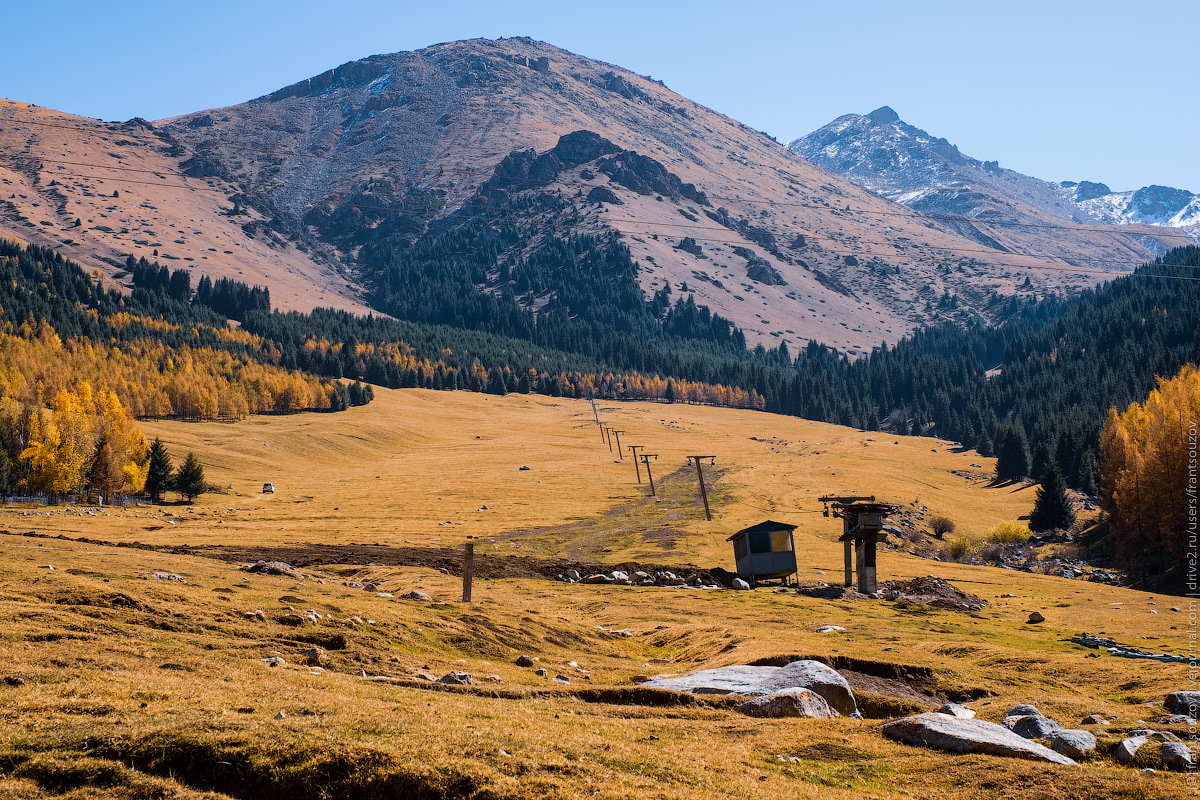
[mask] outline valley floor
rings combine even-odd
[[[599,418],[651,454],[658,496],[650,499],[630,460],[608,450],[586,402],[527,396],[377,390],[374,404],[339,414],[260,417],[237,423],[146,423],[178,459],[194,449],[217,491],[193,504],[116,509],[17,507],[0,512],[0,636],[5,654],[0,674],[0,793],[15,797],[544,797],[1184,797],[1188,777],[1120,767],[1105,756],[1071,768],[985,756],[956,756],[894,743],[880,734],[880,717],[964,697],[983,719],[998,721],[1015,702],[1031,703],[1070,727],[1092,712],[1115,718],[1099,735],[1103,746],[1144,723],[1188,737],[1187,727],[1158,725],[1166,692],[1189,688],[1187,665],[1120,659],[1069,642],[1083,631],[1156,652],[1188,652],[1188,601],[1085,582],[880,552],[880,580],[936,575],[989,602],[978,612],[944,611],[885,601],[817,598],[765,589],[747,592],[563,584],[538,565],[640,563],[733,570],[730,533],[766,518],[795,523],[801,584],[838,583],[841,568],[840,521],[821,516],[821,494],[862,494],[955,519],[960,533],[981,539],[994,524],[1028,514],[1034,490],[988,483],[993,462],[935,440],[874,434],[761,413],[668,404],[601,404]],[[734,713],[727,698],[682,696],[639,689],[640,678],[794,655],[817,656],[845,665],[870,719],[756,720]],[[455,558],[469,539],[481,557],[472,604],[463,604]],[[239,567],[258,553],[291,555],[303,577],[249,573]],[[705,522],[690,454],[715,455],[715,468],[705,467],[715,520]],[[455,687],[419,679],[466,671],[476,682]],[[1025,623],[1035,609],[1047,617],[1040,626]]]

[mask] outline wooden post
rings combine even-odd
[[[616,430],[614,429],[612,432],[616,439],[617,447],[617,452],[621,460],[623,460],[623,455],[620,443],[619,435],[626,431]]]
[[[651,496],[656,496],[656,492],[651,471],[649,462],[650,458],[657,458],[657,454],[642,454],[641,457],[642,463],[646,466],[647,474],[651,490]]]
[[[629,445],[628,448],[631,452],[635,466],[635,471],[637,475],[637,480],[639,484],[641,483],[640,474],[640,467],[638,461],[638,457],[637,450],[645,447],[641,445]]]
[[[694,460],[697,471],[700,488],[706,516],[706,520],[711,521],[712,518],[705,488],[701,466],[700,459],[715,459],[715,456],[706,456],[692,455],[687,458]]]
[[[844,565],[845,571],[844,584],[847,588],[853,586],[853,543],[849,540],[844,541]]]
[[[612,442],[611,429],[606,427],[604,430],[607,438],[607,442],[610,452],[612,452]]]
[[[473,572],[474,543],[469,541],[464,546],[463,577],[463,597],[462,602],[467,603],[471,602]]]

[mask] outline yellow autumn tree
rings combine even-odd
[[[1132,403],[1122,414],[1111,408],[1101,435],[1101,504],[1108,513],[1118,562],[1136,577],[1147,577],[1183,564],[1190,550],[1200,545],[1200,541],[1189,542],[1187,526],[1189,489],[1190,450],[1200,427],[1200,372],[1195,365],[1185,365],[1175,378],[1161,379],[1144,403]]]

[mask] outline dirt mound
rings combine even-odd
[[[884,597],[895,600],[903,600],[937,609],[961,611],[977,611],[988,605],[986,601],[974,595],[964,592],[943,579],[932,576],[926,576],[905,582],[897,581],[889,581],[882,584]]]

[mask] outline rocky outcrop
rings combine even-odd
[[[1075,761],[1067,756],[1021,737],[1001,725],[977,719],[966,719],[935,712],[929,712],[888,722],[883,725],[882,732],[891,738],[911,745],[929,747],[959,754],[976,753],[1044,761],[1064,765],[1075,765]]]
[[[1096,737],[1088,731],[1078,730],[1069,730],[1061,729],[1052,732],[1046,737],[1054,751],[1074,759],[1079,759],[1085,757],[1096,749]]]
[[[1164,704],[1168,712],[1194,717],[1200,717],[1200,692],[1194,691],[1175,691],[1166,696]]]
[[[705,670],[680,677],[651,679],[644,686],[701,694],[740,694],[757,696],[768,695],[790,688],[806,688],[818,694],[834,709],[842,714],[851,715],[858,711],[853,693],[847,681],[834,669],[818,661],[799,660],[780,667],[739,665]]]

